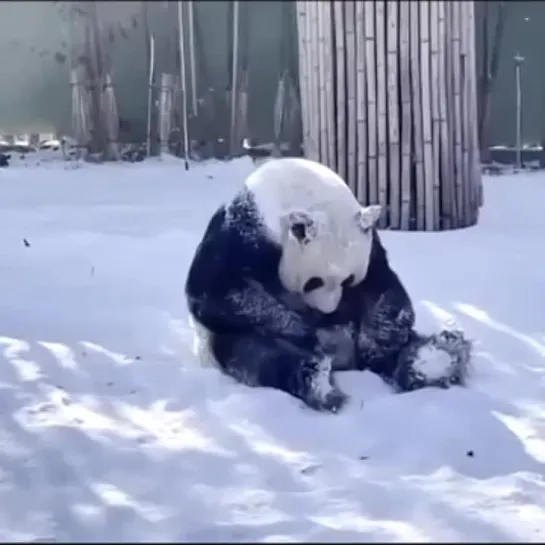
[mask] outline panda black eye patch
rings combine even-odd
[[[291,226],[291,230],[296,239],[300,241],[304,240],[306,236],[306,225],[303,223],[296,223]]]
[[[316,277],[311,277],[305,284],[303,288],[303,293],[308,293],[317,289],[323,286],[324,282],[322,278]]]
[[[343,288],[349,287],[353,285],[355,276],[352,274],[346,278],[342,283]]]

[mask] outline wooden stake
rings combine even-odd
[[[164,154],[169,152],[169,139],[172,127],[172,94],[174,78],[171,74],[163,73],[162,72],[160,81],[161,85],[159,95],[159,128],[160,152]]]
[[[182,93],[182,110],[183,132],[184,157],[185,161],[185,169],[189,171],[189,138],[188,131],[187,108],[187,93],[186,80],[185,59],[184,36],[183,21],[182,2],[178,0],[177,5],[178,28],[179,36],[180,73],[180,82]]]

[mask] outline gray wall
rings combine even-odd
[[[66,22],[67,2],[30,2],[0,2],[0,45],[3,55],[0,82],[0,132],[4,134],[69,130],[71,105],[67,54],[69,41],[77,45],[83,38],[79,25],[69,34],[69,26]],[[143,125],[146,117],[147,81],[146,40],[143,27],[142,2],[112,2],[98,2],[100,20],[111,30],[112,40],[113,77],[120,115],[133,124]],[[249,11],[250,24],[248,40],[249,88],[249,114],[251,134],[261,140],[272,140],[273,128],[273,109],[277,83],[283,67],[281,60],[282,28],[282,3],[278,2],[244,3]],[[228,84],[228,38],[227,1],[195,2],[201,20],[210,84],[217,89],[225,89]],[[176,7],[174,3],[158,1],[147,3],[150,28],[156,36],[157,69],[176,71]]]
[[[535,2],[508,1],[505,31],[502,46],[498,76],[491,99],[490,124],[490,138],[492,144],[514,144],[516,131],[516,86],[514,57],[518,52],[525,58],[522,69],[523,121],[523,141],[528,143],[540,141],[545,135],[545,63],[545,2]],[[477,41],[478,57],[481,49],[478,32]],[[490,11],[494,12],[495,6],[490,5]]]
[[[68,81],[68,61],[62,62],[62,56],[67,54],[68,30],[61,11],[66,11],[66,2],[29,2],[0,2],[0,45],[3,55],[0,82],[0,133],[62,131],[69,130],[71,102]],[[515,139],[515,85],[513,56],[518,52],[526,58],[523,67],[523,128],[525,141],[540,141],[545,124],[545,2],[518,2],[508,2],[508,13],[498,78],[491,102],[491,138],[493,143],[513,143]],[[249,60],[249,118],[251,135],[262,141],[271,141],[273,136],[273,108],[277,82],[284,65],[280,49],[286,45],[286,25],[282,23],[282,2],[243,2],[249,11],[250,24],[248,40]],[[143,126],[145,119],[147,92],[146,46],[141,2],[112,2],[99,2],[99,13],[102,21],[113,30],[114,42],[112,49],[114,70],[113,75],[121,115],[133,125]],[[202,24],[210,82],[217,89],[224,89],[228,83],[228,40],[227,1],[196,2]],[[150,27],[157,37],[158,70],[166,69],[175,70],[175,38],[176,12],[174,3],[158,1],[148,3]],[[73,38],[75,44],[83,38],[76,27]]]

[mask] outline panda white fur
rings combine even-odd
[[[249,176],[243,187],[228,204],[220,207],[212,217],[190,267],[186,284],[186,295],[190,313],[200,332],[201,354],[206,347],[219,366],[228,374],[247,384],[278,388],[299,398],[313,408],[336,411],[345,403],[347,397],[335,386],[333,371],[339,369],[371,369],[402,391],[433,384],[440,386],[464,383],[470,346],[457,331],[444,338],[425,338],[414,332],[414,313],[410,299],[398,278],[389,266],[385,250],[374,227],[380,213],[380,206],[362,207],[341,178],[326,166],[305,159],[284,158],[264,163]],[[443,374],[430,381],[422,373],[418,352],[424,346],[443,350],[451,356]],[[412,364],[419,361],[418,372]]]
[[[330,169],[318,163],[301,159],[284,159],[270,162],[250,175],[245,185],[253,197],[269,239],[282,248],[278,272],[281,283],[289,292],[301,294],[306,304],[325,313],[332,313],[337,307],[343,294],[343,283],[351,278],[351,283],[360,283],[366,274],[372,242],[371,228],[376,222],[380,214],[380,206],[361,207],[344,181]],[[307,293],[303,288],[311,277],[321,277],[323,285]]]

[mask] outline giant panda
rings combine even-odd
[[[390,268],[386,253],[375,227],[381,211],[378,205],[362,207],[343,180],[333,171],[322,164],[302,158],[281,158],[266,162],[250,174],[243,186],[228,204],[220,206],[210,220],[189,269],[185,289],[189,312],[200,333],[201,345],[225,373],[248,385],[277,388],[298,398],[312,408],[336,412],[346,403],[347,397],[336,385],[333,372],[345,369],[368,369],[378,374],[400,392],[431,385],[464,384],[471,345],[459,331],[447,331],[427,337],[414,332],[415,315],[410,298],[395,272]],[[426,375],[424,351],[440,352],[447,360],[438,373]]]

